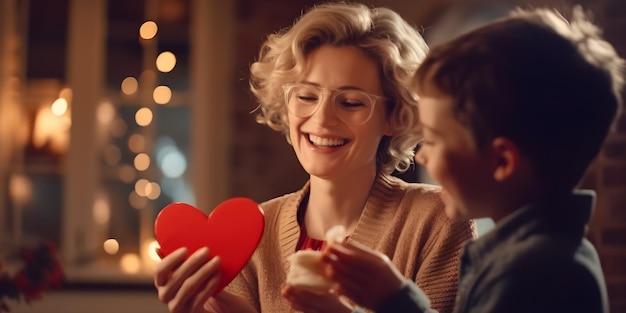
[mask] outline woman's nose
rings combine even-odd
[[[314,120],[320,124],[325,124],[329,123],[336,124],[339,119],[337,115],[333,106],[333,101],[331,95],[324,95],[320,100],[318,106],[313,114],[310,118]]]

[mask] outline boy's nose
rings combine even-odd
[[[415,162],[421,165],[425,165],[426,161],[425,156],[422,149],[420,147],[421,144],[418,144],[417,150],[414,157]]]

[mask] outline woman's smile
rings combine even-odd
[[[349,140],[342,138],[332,137],[328,137],[320,136],[312,134],[304,134],[308,139],[309,143],[317,147],[324,148],[330,148],[343,146],[349,142]]]

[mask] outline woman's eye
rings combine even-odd
[[[316,96],[304,95],[298,95],[297,98],[299,101],[307,103],[316,102],[318,101],[318,98]]]
[[[357,101],[344,100],[340,102],[341,106],[345,108],[351,109],[363,107],[364,105],[362,102],[358,101]]]

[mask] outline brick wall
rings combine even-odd
[[[597,193],[597,204],[595,213],[589,229],[589,236],[599,252],[606,279],[611,307],[611,312],[617,313],[626,312],[626,115],[622,112],[618,118],[615,131],[608,138],[602,151],[590,169],[584,180],[583,185],[595,189]],[[597,22],[604,30],[605,36],[615,47],[622,57],[626,57],[626,1],[620,0],[614,0],[594,1],[589,0],[576,2],[591,10]],[[626,91],[622,95],[626,99]]]

